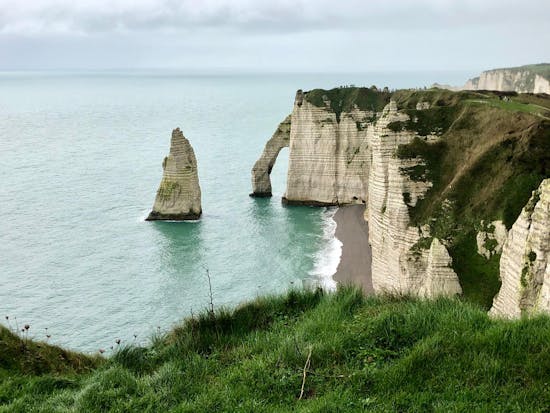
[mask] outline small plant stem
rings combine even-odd
[[[312,351],[312,347],[310,347],[306,362],[303,369],[303,377],[300,395],[299,398],[300,401],[303,397],[306,379],[307,373],[307,371],[310,366],[310,362]]]

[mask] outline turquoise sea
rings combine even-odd
[[[250,169],[280,121],[291,111],[296,90],[347,84],[388,86],[392,88],[427,86],[435,81],[462,84],[471,73],[389,73],[310,75],[183,75],[176,72],[151,71],[141,72],[60,73],[0,73],[0,322],[13,328],[29,323],[31,336],[57,344],[91,352],[114,345],[116,338],[125,343],[144,342],[158,330],[164,331],[183,318],[204,309],[208,302],[207,268],[210,273],[215,307],[232,306],[261,294],[280,292],[311,278],[328,281],[338,262],[340,251],[333,238],[332,210],[302,207],[283,207],[280,202],[285,186],[287,150],[283,151],[272,175],[275,196],[270,199],[250,199]],[[145,222],[161,178],[163,157],[168,153],[171,130],[178,126],[193,145],[198,161],[204,215],[199,223]]]

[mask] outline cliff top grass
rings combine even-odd
[[[373,86],[371,88],[361,87],[341,87],[328,90],[320,89],[315,89],[304,93],[305,99],[310,103],[318,107],[326,107],[325,101],[330,101],[330,107],[336,115],[338,121],[342,112],[350,112],[355,105],[361,110],[379,112],[388,104],[391,97],[391,93],[388,89],[380,90]]]
[[[65,350],[59,347],[50,345],[43,342],[37,342],[18,335],[14,332],[0,325],[0,379],[3,373],[9,373],[37,375],[52,374],[77,374],[92,370],[100,364],[102,359],[98,357],[91,357],[81,354]]]
[[[545,411],[550,404],[548,373],[550,369],[550,319],[544,316],[516,321],[491,320],[481,308],[455,300],[420,301],[404,297],[364,297],[358,290],[342,289],[336,293],[325,295],[321,292],[291,292],[281,296],[258,299],[235,310],[201,314],[164,335],[155,337],[148,347],[124,347],[90,372],[74,374],[59,372],[23,372],[0,369],[0,412],[154,412],[158,411],[189,412],[427,412],[472,411],[495,412]]]

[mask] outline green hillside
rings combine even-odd
[[[259,299],[230,312],[205,313],[162,336],[156,337],[149,347],[124,347],[101,363],[88,358],[88,363],[98,365],[91,371],[73,368],[21,371],[17,365],[1,365],[0,370],[0,412],[7,412],[210,412],[452,412],[543,412],[550,406],[550,318],[544,317],[514,321],[492,321],[481,308],[455,300],[419,301],[406,298],[366,298],[356,290],[344,289],[335,294],[324,295],[320,292],[291,292],[283,296]],[[6,341],[6,332],[2,332],[0,347],[1,352],[30,347],[27,357],[37,350],[37,343]],[[58,364],[54,350],[50,364]]]

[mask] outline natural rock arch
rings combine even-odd
[[[262,155],[256,162],[252,170],[252,192],[250,195],[254,197],[272,197],[272,189],[270,177],[271,172],[281,149],[285,147],[289,147],[291,122],[291,116],[289,115],[279,125],[277,129],[269,141],[265,145]]]

